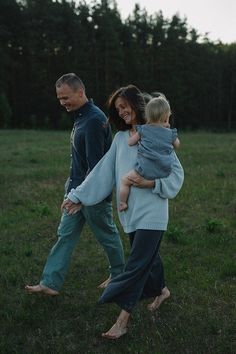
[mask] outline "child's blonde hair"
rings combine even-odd
[[[147,104],[145,110],[145,114],[147,122],[148,123],[158,123],[158,122],[162,123],[166,122],[171,114],[171,111],[169,103],[163,94],[158,97],[155,97],[150,100]]]

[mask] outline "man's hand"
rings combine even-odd
[[[129,179],[131,182],[133,186],[140,188],[153,188],[155,185],[155,181],[153,180],[148,180],[146,179],[141,176],[137,176],[135,177],[129,177]]]
[[[72,215],[78,212],[82,208],[82,204],[80,203],[77,204],[72,202],[71,200],[67,199],[65,199],[62,204],[61,207],[61,211],[62,213],[65,209],[69,215]]]

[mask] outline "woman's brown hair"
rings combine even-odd
[[[108,110],[109,122],[119,131],[125,131],[131,129],[132,125],[127,125],[123,119],[119,115],[115,107],[115,103],[118,97],[125,99],[134,111],[136,115],[137,124],[141,125],[146,123],[145,118],[145,102],[141,92],[136,86],[132,85],[127,85],[129,86],[122,87],[117,90],[109,97],[108,102]]]

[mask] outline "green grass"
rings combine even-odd
[[[39,297],[25,294],[24,287],[25,283],[37,283],[49,251],[56,240],[56,231],[60,216],[60,206],[64,192],[63,187],[69,168],[69,132],[15,131],[0,131],[0,179],[1,183],[0,248],[0,353],[60,354],[79,353],[165,354],[169,353],[220,354],[236,353],[236,315],[235,311],[236,293],[235,281],[236,277],[236,134],[185,133],[181,134],[181,147],[178,153],[185,170],[185,182],[182,190],[175,200],[170,201],[170,223],[162,244],[161,252],[165,268],[166,282],[171,291],[171,298],[153,315],[146,310],[147,301],[140,303],[133,314],[127,335],[115,342],[106,341],[101,338],[101,332],[109,328],[120,311],[116,305],[107,304],[102,306],[97,304],[100,293],[96,286],[107,277],[107,263],[103,252],[96,242],[89,229],[85,228],[79,244],[74,253],[68,275],[63,290],[58,298]],[[122,237],[127,257],[129,248],[126,236],[122,232]]]

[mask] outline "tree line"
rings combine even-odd
[[[203,36],[189,26],[187,19],[176,14],[170,19],[164,18],[162,11],[150,15],[136,3],[133,12],[127,19],[123,20],[114,1],[108,0],[95,1],[89,5],[85,2],[42,0],[0,0],[0,128],[28,128],[65,129],[71,127],[71,122],[66,113],[60,108],[55,96],[54,82],[63,74],[69,72],[76,72],[85,83],[87,95],[106,112],[106,99],[118,87],[133,83],[145,92],[161,91],[168,97],[172,108],[175,126],[182,129],[201,129],[230,130],[236,128],[236,43],[228,44],[210,41],[207,35]]]

